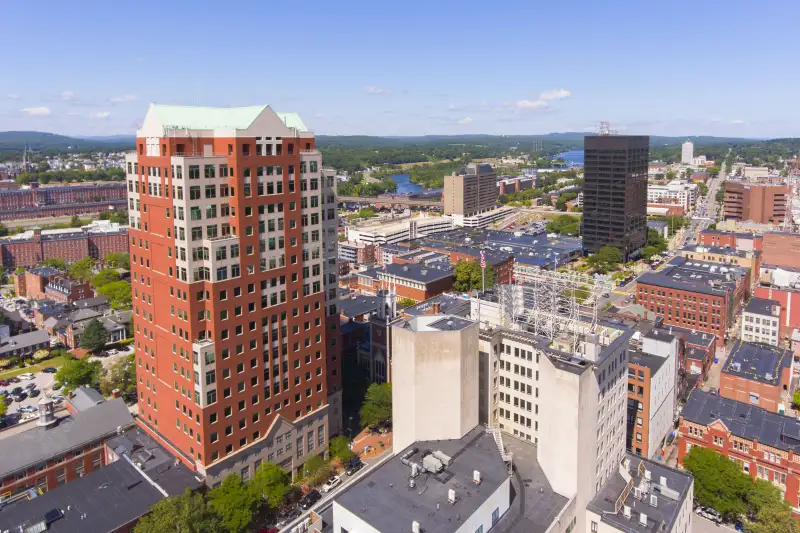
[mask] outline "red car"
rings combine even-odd
[[[279,529],[277,528],[261,528],[258,533],[278,533]]]
[[[9,384],[10,383],[6,380],[0,379],[0,386],[8,386]]]

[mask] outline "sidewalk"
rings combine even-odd
[[[384,451],[392,449],[393,435],[390,431],[384,434],[374,433],[365,428],[359,434],[354,437],[352,444],[352,449],[354,453],[358,454],[362,460],[376,457],[382,454]],[[383,442],[383,448],[381,445]]]

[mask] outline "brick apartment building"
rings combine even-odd
[[[410,298],[417,302],[425,300],[452,289],[454,278],[453,272],[449,265],[443,268],[415,263],[402,264],[392,263],[380,268],[375,268],[357,273],[358,281],[358,288],[363,294],[376,295],[382,289],[391,287],[395,292],[397,299]]]
[[[46,299],[52,300],[57,303],[67,304],[71,304],[78,300],[90,298],[94,296],[94,292],[89,282],[85,282],[70,279],[64,276],[56,276],[51,278],[45,288],[44,297]]]
[[[721,373],[720,380],[719,394],[723,397],[759,406],[771,412],[781,412],[785,411],[792,371],[792,350],[767,345],[744,342],[736,340],[731,349]]]
[[[682,343],[682,359],[684,372],[691,376],[698,376],[698,379],[705,380],[712,365],[716,352],[717,343],[716,336],[711,333],[672,326],[668,326],[668,331],[680,339]]]
[[[90,184],[60,185],[48,185],[40,186],[33,184],[28,189],[0,190],[0,221],[98,213],[109,208],[125,209],[127,205],[126,190],[124,182],[102,182]]]
[[[753,296],[756,298],[772,300],[778,303],[780,307],[779,324],[779,337],[782,339],[790,336],[793,330],[800,327],[800,290],[788,287],[776,287],[769,285],[755,286]]]
[[[730,232],[713,229],[706,229],[698,232],[697,243],[699,245],[726,248],[731,248],[743,251],[763,251],[763,236],[758,234],[739,232]]]
[[[791,187],[784,185],[772,185],[749,182],[726,181],[723,214],[724,219],[747,221],[764,224],[781,224],[787,215],[789,200],[791,196]]]
[[[214,108],[151,105],[137,135],[136,152],[126,156],[127,184],[130,209],[131,264],[139,399],[139,425],[214,486],[232,472],[248,479],[262,461],[270,461],[295,474],[309,457],[326,452],[329,430],[329,406],[340,392],[329,398],[327,365],[339,332],[325,329],[338,325],[336,268],[337,216],[334,178],[322,173],[320,152],[316,150],[314,136],[295,113],[275,113],[270,107]]]
[[[791,268],[800,268],[800,234],[784,232],[768,232],[763,235],[763,241],[762,262],[769,265]]]
[[[689,245],[677,251],[679,255],[689,260],[696,260],[716,263],[726,265],[734,264],[749,269],[751,273],[750,280],[752,285],[758,281],[758,273],[760,272],[761,256],[761,252],[756,250],[748,251],[722,247],[703,245]]]
[[[14,275],[14,287],[16,295],[34,300],[44,299],[44,295],[46,287],[50,280],[58,276],[64,276],[63,272],[57,269],[49,267],[42,267],[27,270],[23,273]]]
[[[780,415],[754,405],[725,398],[715,394],[697,389],[692,393],[682,411],[679,425],[678,462],[682,466],[685,457],[693,446],[701,446],[715,451],[732,460],[754,479],[762,479],[773,482],[779,489],[783,498],[793,509],[794,517],[800,516],[800,467],[800,456],[797,452],[800,441],[800,422],[794,418]]]
[[[101,260],[111,253],[128,253],[128,228],[108,221],[94,221],[90,224],[80,228],[49,230],[34,229],[13,236],[0,239],[0,266],[7,268],[28,267],[36,265],[47,259],[63,259],[69,263],[90,257],[96,260]]]
[[[662,271],[645,273],[637,279],[636,301],[644,307],[662,317],[664,325],[672,325],[698,331],[710,333],[716,336],[718,346],[723,346],[734,320],[736,312],[741,308],[750,286],[750,270],[734,265],[723,266],[715,263],[692,261],[679,256],[670,261]]]

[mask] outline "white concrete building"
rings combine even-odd
[[[447,315],[421,315],[391,325],[393,404],[392,416],[395,448],[402,449],[417,441],[459,439],[478,424],[478,323],[460,317]]]
[[[689,140],[688,140],[682,144],[681,151],[681,163],[685,165],[692,165],[694,157],[694,147],[693,143]]]
[[[536,445],[537,459],[554,491],[572,501],[573,509],[582,510],[576,514],[577,528],[582,531],[584,518],[582,511],[616,470],[625,453],[626,413],[627,349],[632,330],[599,325],[592,332],[584,322],[577,323],[578,346],[575,352],[565,338],[551,339],[508,327],[508,311],[494,298],[486,294],[481,300],[473,299],[471,317],[481,317],[481,421]]]
[[[514,209],[509,207],[500,207],[469,216],[460,215],[458,214],[446,215],[446,217],[451,218],[454,226],[458,227],[477,228],[485,228],[494,222],[501,220],[514,212]]]
[[[394,220],[371,220],[361,224],[346,227],[347,240],[352,242],[376,245],[390,244],[444,232],[454,229],[454,223],[451,217],[445,216],[441,217],[435,216],[420,216]]]
[[[633,456],[627,456],[613,477],[602,489],[586,508],[586,528],[578,530],[587,533],[692,533],[693,477],[686,472],[667,467],[660,463]]]
[[[661,203],[663,199],[667,199],[676,200],[688,211],[695,205],[698,194],[698,184],[677,180],[671,180],[667,185],[648,184],[648,203]]]
[[[781,306],[779,301],[759,298],[751,298],[743,313],[741,328],[741,339],[746,342],[755,342],[768,344],[774,346],[778,346],[780,341],[780,328],[779,324],[781,311]]]

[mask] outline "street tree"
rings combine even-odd
[[[104,263],[110,267],[121,268],[129,270],[130,268],[130,257],[129,253],[114,252],[106,255],[104,259]]]
[[[608,245],[605,245],[596,252],[596,253],[589,256],[586,261],[593,270],[598,273],[604,274],[616,268],[622,261],[622,255],[619,249]]]
[[[140,519],[134,529],[134,533],[202,533],[222,531],[222,522],[201,494],[193,492],[188,489],[182,494],[161,500],[152,507],[149,512]]]
[[[255,472],[252,484],[252,488],[258,496],[267,502],[270,508],[276,509],[284,503],[287,494],[291,485],[291,476],[274,463],[268,462],[263,462]]]
[[[108,371],[101,379],[100,384],[101,390],[104,395],[109,396],[116,388],[124,396],[128,396],[134,392],[136,387],[135,364],[135,358],[134,353],[130,355],[118,358],[109,365]]]
[[[64,384],[64,392],[70,392],[78,387],[87,386],[92,386],[96,384],[102,371],[102,363],[96,360],[92,361],[87,358],[67,361],[57,372],[54,380]]]
[[[83,281],[91,281],[93,274],[94,259],[88,257],[70,264],[68,268],[68,271],[71,277]]]
[[[354,454],[349,445],[349,439],[343,436],[337,436],[329,440],[329,452],[332,457],[339,459],[342,464],[349,462],[353,458]]]
[[[106,297],[114,309],[129,309],[131,306],[132,298],[131,285],[126,281],[115,281],[104,285],[97,290],[98,294]]]
[[[220,518],[225,529],[229,533],[242,533],[246,531],[255,513],[258,496],[249,486],[243,483],[241,477],[236,474],[231,474],[223,480],[220,486],[212,490],[208,494],[209,501],[212,508]]]
[[[120,277],[117,271],[110,269],[104,269],[92,277],[91,283],[94,288],[97,289],[107,284],[119,281]]]
[[[456,263],[455,272],[454,289],[461,292],[467,292],[471,290],[481,290],[483,285],[482,276],[482,269],[478,260],[471,260],[469,261],[463,260]],[[486,289],[491,288],[495,282],[495,275],[493,267],[487,265],[485,272],[485,285]]]
[[[96,352],[102,349],[106,344],[108,340],[108,332],[99,320],[95,318],[90,321],[84,330],[80,337],[79,346],[92,352]]]
[[[325,461],[321,456],[315,455],[307,460],[303,467],[303,478],[311,485],[318,485],[327,480],[332,471],[330,464]]]
[[[695,477],[695,498],[699,504],[710,507],[727,517],[732,518],[743,514],[748,510],[745,498],[752,486],[752,479],[741,471],[741,467],[713,450],[698,446],[693,446],[689,453],[684,459],[684,467]]]
[[[363,404],[360,410],[360,420],[363,427],[369,427],[390,420],[392,415],[392,386],[390,382],[380,384],[372,383],[367,390],[366,396]]]

